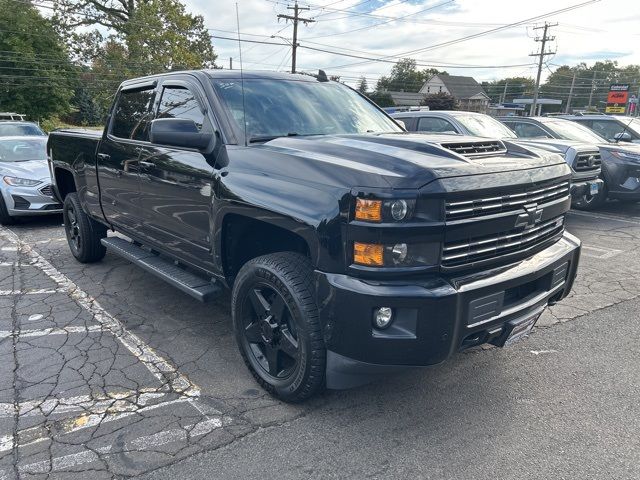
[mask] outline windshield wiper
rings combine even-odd
[[[290,132],[285,135],[259,136],[250,137],[249,139],[249,143],[263,142],[267,142],[278,138],[285,137],[298,136],[300,135],[296,132]]]

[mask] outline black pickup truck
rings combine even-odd
[[[109,249],[202,301],[209,301],[230,287],[233,322],[239,348],[249,369],[264,388],[286,401],[302,401],[325,387],[345,388],[364,383],[379,374],[407,367],[440,363],[458,351],[489,342],[502,347],[526,336],[544,308],[569,294],[578,266],[580,241],[565,231],[565,215],[570,206],[570,169],[559,155],[531,151],[508,141],[449,136],[429,137],[407,133],[380,109],[357,92],[322,75],[314,76],[216,70],[172,73],[126,81],[120,86],[103,133],[61,129],[50,134],[48,149],[55,192],[64,205],[65,228],[72,254],[81,262],[99,262]]]

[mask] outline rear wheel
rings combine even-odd
[[[7,209],[6,204],[2,195],[0,193],[0,224],[5,226],[12,225],[16,223],[15,217],[10,216]]]
[[[313,291],[313,270],[308,259],[298,253],[285,252],[262,256],[250,261],[242,267],[235,281],[232,296],[232,309],[234,328],[237,342],[244,360],[253,375],[265,390],[285,401],[298,402],[310,397],[323,388],[326,360],[326,353]]]
[[[101,239],[106,237],[107,230],[105,226],[91,219],[82,209],[76,192],[67,195],[64,202],[63,213],[66,236],[71,251],[75,258],[82,263],[89,263],[96,262],[102,259],[106,253],[106,248],[101,244]]]

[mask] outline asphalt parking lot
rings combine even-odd
[[[88,266],[77,263],[69,253],[59,217],[31,220],[0,231],[0,402],[0,479],[29,478],[97,479],[119,477],[169,478],[476,478],[640,478],[640,371],[638,364],[640,293],[640,205],[611,203],[597,213],[571,212],[567,229],[584,240],[583,256],[573,295],[544,314],[530,339],[508,349],[478,349],[459,355],[441,366],[412,371],[352,391],[328,392],[303,405],[282,404],[263,393],[245,367],[233,340],[227,295],[212,305],[203,305],[110,253],[103,262]]]

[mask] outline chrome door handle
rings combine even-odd
[[[103,153],[98,153],[97,156],[98,159],[101,160],[106,161],[110,159],[110,155]]]
[[[155,163],[146,161],[139,161],[138,164],[142,167],[148,168],[152,168],[155,167]]]

